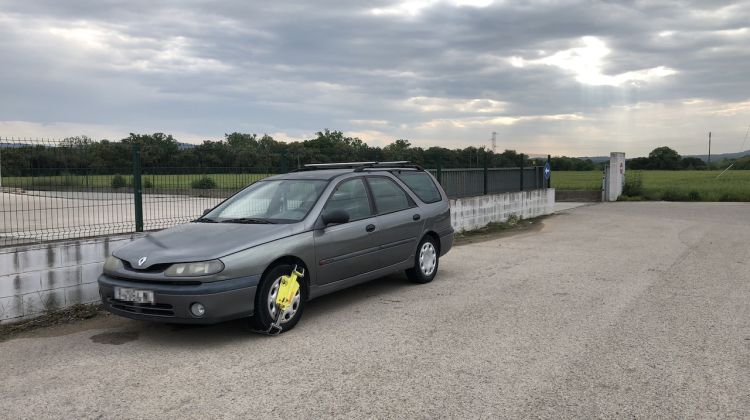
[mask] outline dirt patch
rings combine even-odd
[[[134,331],[126,332],[115,332],[101,333],[90,337],[91,341],[101,344],[119,345],[134,341],[139,338],[139,332]]]
[[[48,326],[70,324],[82,320],[106,317],[107,313],[103,311],[101,305],[89,305],[79,304],[65,309],[52,312],[46,314],[32,319],[11,324],[0,325],[0,342],[10,339],[20,334]]]
[[[550,216],[542,216],[530,219],[512,220],[508,222],[495,223],[491,223],[480,229],[458,233],[454,235],[454,245],[458,246],[491,240],[515,235],[523,233],[536,232],[541,231],[544,226],[543,220]]]

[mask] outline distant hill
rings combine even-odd
[[[728,153],[718,154],[712,154],[710,159],[714,162],[719,161],[723,159],[733,159],[740,158],[746,156],[750,156],[750,150],[747,150],[743,152]],[[609,156],[597,156],[593,157],[578,157],[583,160],[589,159],[596,163],[606,162],[610,160]],[[683,157],[695,157],[699,158],[704,161],[708,162],[708,154],[702,155],[683,155]],[[638,156],[625,156],[629,159]]]
[[[714,162],[719,161],[723,159],[735,159],[740,158],[746,156],[750,156],[750,150],[745,150],[747,151],[734,153],[712,154],[710,159]],[[707,162],[708,160],[708,155],[707,154],[703,155],[688,155],[692,157],[697,157]]]
[[[578,159],[585,160],[590,160],[594,162],[595,163],[607,162],[611,159],[610,158],[609,156],[596,156],[592,157],[578,157]]]
[[[0,149],[14,148],[18,148],[22,147],[31,146],[31,144],[19,143],[14,143],[0,142]]]

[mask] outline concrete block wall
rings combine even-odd
[[[492,222],[504,222],[512,215],[516,215],[525,219],[551,214],[554,210],[555,196],[555,189],[539,189],[535,190],[451,199],[451,216],[453,228],[458,232],[479,229],[486,226]]]
[[[4,248],[0,248],[0,324],[12,322],[37,316],[47,311],[67,307],[81,303],[94,303],[99,301],[97,281],[105,260],[114,250],[141,235],[119,235],[69,242],[57,242],[45,244]]]

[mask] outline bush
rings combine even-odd
[[[513,227],[511,226],[516,226],[522,219],[521,217],[515,214],[511,214],[508,218],[505,223],[508,226]]]
[[[691,190],[688,194],[688,200],[691,201],[701,201],[701,196],[700,192],[693,190]]]
[[[127,185],[126,181],[124,177],[120,175],[116,175],[112,178],[111,182],[111,186],[113,189],[117,189],[125,187]]]
[[[626,196],[631,197],[642,196],[644,192],[643,187],[643,182],[639,174],[626,174],[625,184],[624,182],[622,194]]]
[[[194,189],[213,189],[217,187],[216,183],[213,179],[209,177],[204,175],[204,176],[191,182],[191,187]]]
[[[719,197],[719,201],[722,202],[729,202],[742,201],[738,195],[736,194],[727,192],[723,194]]]
[[[154,186],[152,180],[148,178],[146,178],[143,182],[143,188],[154,188]]]
[[[679,191],[673,188],[669,188],[662,193],[661,199],[665,201],[688,201],[688,195],[681,191]]]

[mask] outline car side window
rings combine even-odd
[[[405,191],[398,186],[395,182],[388,178],[384,177],[368,177],[368,180],[378,214],[383,214],[408,209],[414,205],[413,201],[409,198]]]
[[[373,215],[363,178],[355,178],[341,183],[331,195],[324,208],[323,212],[335,210],[342,210],[348,213],[351,221],[367,218]]]

